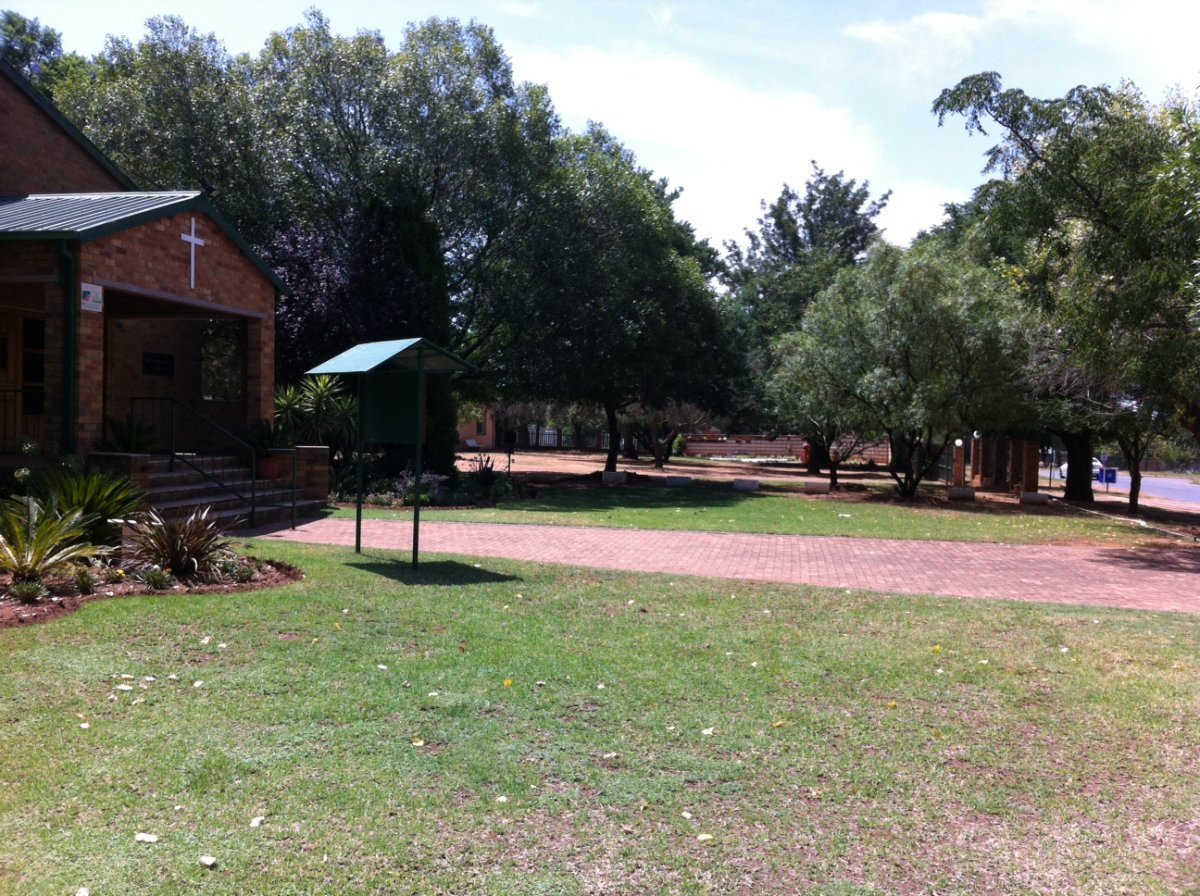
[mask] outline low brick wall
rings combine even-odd
[[[799,459],[805,439],[798,436],[781,436],[774,439],[747,435],[730,435],[722,438],[687,436],[684,455],[692,457],[775,457],[787,459]],[[889,448],[886,441],[863,446],[853,460],[872,461],[885,466],[890,460]]]
[[[87,457],[87,465],[89,469],[101,470],[126,476],[142,489],[148,491],[151,484],[151,476],[150,465],[153,455],[113,452],[91,452]]]
[[[330,487],[329,449],[325,446],[297,446],[297,470],[298,488],[303,498],[323,501],[329,496]]]

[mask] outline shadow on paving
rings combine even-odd
[[[1106,564],[1119,564],[1126,567],[1161,572],[1165,571],[1200,575],[1200,549],[1181,546],[1177,548],[1165,547],[1133,548],[1117,548],[1104,551],[1092,561]]]
[[[519,576],[498,573],[469,563],[448,560],[430,561],[421,561],[417,569],[413,570],[409,559],[395,561],[367,560],[349,561],[348,566],[381,576],[408,585],[457,586],[522,581]]]
[[[560,482],[545,485],[538,501],[520,501],[520,509],[532,513],[560,513],[566,511],[584,509],[595,511],[626,509],[660,509],[701,507],[715,509],[733,506],[765,497],[761,492],[737,492],[730,485],[693,482],[692,486],[675,488],[639,481],[635,484],[612,487],[595,486],[590,483]],[[510,505],[518,502],[503,502]]]

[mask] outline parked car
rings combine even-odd
[[[1095,478],[1097,474],[1104,466],[1098,458],[1094,457],[1092,459],[1092,477]],[[1064,462],[1059,468],[1061,476],[1063,479],[1067,478],[1068,468],[1068,463]]]

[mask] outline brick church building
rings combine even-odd
[[[165,420],[163,408],[174,403],[194,409],[234,433],[244,433],[253,421],[273,417],[274,308],[282,284],[201,192],[142,192],[12,67],[0,61],[0,453],[23,441],[34,441],[46,450],[87,456],[106,436],[106,418],[123,421],[146,413]]]

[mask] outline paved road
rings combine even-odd
[[[722,533],[421,521],[421,553],[444,553],[645,572],[669,573],[905,593],[1018,600],[1200,613],[1200,549],[1185,545],[1152,549],[1040,546]],[[261,538],[353,546],[354,520],[323,518],[292,530],[258,531]],[[363,548],[411,551],[412,526],[409,521],[364,520]]]
[[[1143,474],[1141,492],[1142,497],[1152,496],[1180,502],[1200,505],[1200,486],[1187,479],[1174,477],[1156,477]],[[1130,480],[1127,473],[1119,471],[1114,487],[1127,492],[1130,486]],[[1102,492],[1105,486],[1097,484],[1097,491]]]

